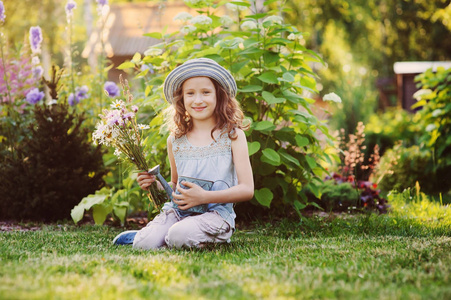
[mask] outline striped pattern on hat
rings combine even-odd
[[[204,58],[200,58],[196,59],[192,59],[187,61],[170,72],[165,81],[163,87],[163,92],[167,101],[172,104],[175,92],[183,83],[186,80],[193,77],[208,77],[217,81],[228,93],[231,98],[235,98],[237,91],[237,86],[234,78],[227,70],[212,59]]]

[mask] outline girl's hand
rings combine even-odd
[[[142,190],[147,190],[150,185],[157,180],[155,175],[151,175],[146,172],[141,172],[143,173],[138,173],[137,181]]]
[[[190,182],[182,181],[181,183],[189,189],[185,189],[180,186],[180,184],[177,184],[177,189],[180,194],[172,193],[174,202],[178,205],[181,210],[185,210],[198,205],[206,204],[207,202],[206,200],[207,192],[199,186],[194,183]]]

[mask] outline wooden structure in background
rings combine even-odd
[[[83,57],[87,57],[93,52],[97,55],[104,51],[107,57],[115,66],[108,72],[108,80],[119,82],[119,74],[125,74],[120,70],[115,68],[128,59],[130,61],[135,53],[139,53],[143,54],[148,48],[160,42],[158,39],[145,36],[142,34],[154,32],[162,32],[165,27],[167,32],[171,33],[179,30],[182,25],[180,21],[173,21],[173,19],[179,12],[187,12],[194,16],[199,15],[196,11],[187,7],[183,1],[167,2],[164,6],[154,3],[124,3],[111,5],[105,20],[103,28],[99,28],[93,32],[82,54]],[[91,67],[96,70],[96,65]],[[101,40],[103,40],[103,51]]]

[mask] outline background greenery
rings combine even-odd
[[[441,117],[448,112],[449,71],[445,70],[438,74],[427,73],[419,79],[422,87],[433,91],[424,101],[431,105],[415,116],[394,108],[380,115],[376,79],[392,76],[393,63],[402,60],[449,60],[450,1],[352,1],[338,0],[327,2],[305,1],[266,1],[264,11],[254,11],[252,1],[236,2],[240,7],[248,7],[247,11],[240,13],[234,24],[223,27],[225,35],[208,34],[209,30],[221,27],[219,16],[215,16],[207,9],[198,9],[200,13],[210,16],[214,22],[208,27],[197,26],[196,31],[186,35],[169,35],[165,33],[149,33],[151,37],[162,38],[162,43],[154,48],[166,51],[159,57],[137,55],[119,68],[129,69],[135,96],[134,103],[142,107],[138,119],[152,127],[147,140],[148,149],[147,158],[151,165],[161,164],[164,175],[168,176],[165,146],[166,129],[161,127],[162,121],[161,111],[167,106],[161,98],[161,84],[166,74],[178,64],[191,57],[208,56],[230,68],[241,88],[239,99],[252,126],[248,134],[250,154],[254,168],[256,193],[252,204],[242,204],[241,217],[255,213],[287,215],[312,207],[335,207],[344,200],[329,195],[342,195],[340,182],[322,184],[327,171],[338,173],[355,188],[363,183],[366,192],[374,193],[373,199],[385,199],[390,190],[400,191],[420,183],[421,189],[446,203],[449,198],[449,186],[435,179],[445,178],[449,165],[448,119]],[[95,2],[78,1],[72,26],[68,26],[62,1],[44,0],[40,3],[25,1],[4,1],[7,17],[2,27],[4,48],[8,59],[18,65],[27,57],[28,31],[29,26],[41,25],[44,37],[42,61],[48,60],[60,66],[67,65],[61,80],[60,100],[64,102],[74,86],[88,85],[90,98],[69,110],[76,115],[84,114],[83,128],[92,131],[98,114],[112,99],[106,98],[102,91],[109,65],[109,61],[101,59],[98,69],[91,70],[79,53],[86,43],[90,25],[98,21]],[[144,195],[135,183],[135,174],[128,164],[119,162],[109,148],[102,156],[106,168],[104,202],[105,206],[120,208],[120,213],[112,215],[122,224],[125,219],[124,208],[131,214],[149,209]],[[347,151],[349,136],[354,133],[359,122],[367,123],[365,144],[359,146],[366,160],[357,163],[358,168],[369,163],[375,145],[379,146],[379,155],[383,156],[376,172],[359,170],[354,173],[343,170],[344,162],[338,163],[336,159]],[[24,101],[17,95],[14,113],[2,106],[1,139],[17,146],[29,133],[35,116],[29,106],[20,114]],[[269,15],[284,16],[284,23],[262,22],[263,31],[239,28],[246,21],[261,20]],[[324,111],[320,97],[330,92],[337,92],[344,102],[325,106],[330,112]],[[343,147],[333,145],[332,131],[344,129]],[[349,200],[349,206],[363,207],[363,190],[356,190],[360,198]],[[150,64],[161,69],[155,75],[144,68]],[[10,150],[4,142],[0,148],[2,155]],[[150,207],[149,218],[157,211]],[[287,38],[291,34],[296,34],[296,40]],[[45,157],[43,151],[32,155]],[[69,58],[73,59],[72,66],[67,67]],[[91,23],[85,21],[90,13]],[[19,163],[27,157],[16,158]],[[127,1],[109,1],[113,4]],[[162,4],[166,1],[148,1]],[[89,133],[84,140],[90,142]],[[355,193],[348,188],[346,194]],[[401,140],[402,146],[394,146]],[[329,123],[322,121],[325,116]]]

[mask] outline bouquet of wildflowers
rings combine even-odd
[[[124,83],[121,77],[122,86],[123,84],[124,95],[127,100],[125,101],[119,99],[114,101],[111,105],[111,109],[104,109],[102,114],[99,115],[101,119],[96,125],[96,129],[93,134],[93,139],[95,144],[102,144],[115,148],[115,155],[132,163],[140,170],[147,172],[149,167],[145,159],[142,132],[142,130],[151,128],[148,125],[138,124],[136,120],[136,114],[139,108],[135,105],[131,105],[133,98],[126,81]],[[155,181],[149,188],[148,198],[158,210],[164,203],[168,200],[165,191],[158,189]]]

